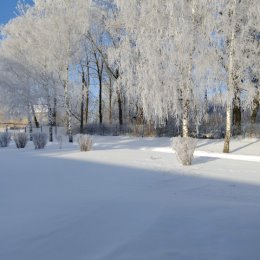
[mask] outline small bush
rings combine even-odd
[[[175,149],[177,156],[178,160],[182,163],[181,164],[185,166],[190,165],[192,164],[193,156],[197,144],[197,140],[193,138],[189,137],[178,137],[173,140],[173,148]]]
[[[11,140],[11,135],[7,132],[3,132],[5,133],[1,133],[0,136],[0,147],[8,147],[9,144]]]
[[[80,147],[80,151],[89,151],[91,150],[93,145],[93,141],[91,137],[88,135],[79,135],[78,140],[79,145]]]
[[[47,134],[43,133],[34,133],[32,136],[34,147],[35,145],[35,149],[44,149],[47,143],[48,138]]]
[[[25,148],[28,142],[28,138],[27,134],[23,132],[18,132],[20,133],[15,133],[13,137],[15,143],[17,148],[19,149],[20,148]]]

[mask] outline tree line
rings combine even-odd
[[[258,0],[222,0],[218,1],[202,0],[146,0],[142,1],[138,0],[127,1],[123,0],[35,0],[32,5],[21,3],[17,5],[18,15],[1,27],[0,58],[0,82],[2,106],[15,115],[22,114],[28,117],[28,122],[38,124],[36,110],[42,109],[48,114],[49,138],[53,141],[53,128],[60,119],[66,127],[70,142],[73,142],[73,129],[77,126],[81,132],[94,121],[100,125],[117,123],[119,128],[132,123],[159,129],[166,126],[179,129],[178,133],[184,136],[199,135],[201,127],[205,126],[205,122],[214,119],[217,112],[219,116],[218,128],[224,119],[225,137],[224,152],[229,152],[229,144],[232,133],[237,134],[241,133],[243,111],[249,113],[248,120],[252,129],[256,122],[259,107],[260,39],[260,4]]]

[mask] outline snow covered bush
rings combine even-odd
[[[11,140],[11,135],[7,132],[3,132],[5,133],[1,133],[0,136],[0,147],[8,147],[9,144]]]
[[[185,166],[190,165],[192,164],[193,156],[197,144],[197,140],[193,138],[189,137],[181,137],[179,136],[173,140],[173,148],[175,149],[177,156],[178,160]]]
[[[33,143],[35,147],[35,149],[44,149],[47,143],[48,138],[47,134],[43,133],[35,133],[32,135],[33,141]]]
[[[22,132],[18,132],[20,133],[15,133],[13,137],[15,143],[17,148],[19,149],[20,148],[25,148],[26,145],[28,141],[28,137],[26,133]]]
[[[89,151],[91,150],[93,145],[93,141],[91,137],[92,136],[86,135],[79,135],[78,140],[78,142],[80,147],[80,151]]]

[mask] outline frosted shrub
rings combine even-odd
[[[26,133],[22,132],[18,133],[15,133],[13,137],[15,143],[17,148],[19,149],[20,148],[25,148],[26,145],[28,141],[28,137]]]
[[[9,144],[11,140],[11,135],[7,132],[3,133],[0,133],[0,147],[8,147]]]
[[[197,144],[197,140],[193,138],[189,137],[181,137],[179,136],[173,140],[173,148],[175,149],[177,156],[178,160],[182,163],[181,164],[186,166],[192,164],[193,156]]]
[[[48,138],[47,134],[43,133],[35,133],[32,135],[33,141],[33,143],[35,147],[35,149],[44,149],[47,143]]]
[[[93,141],[91,137],[88,135],[79,135],[78,140],[79,145],[80,147],[80,151],[89,151],[91,150],[93,145]]]
[[[56,138],[57,141],[59,146],[59,149],[62,149],[63,141],[63,136],[62,135],[58,135]]]

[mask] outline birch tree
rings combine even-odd
[[[81,53],[81,44],[83,36],[85,35],[88,29],[88,17],[90,5],[90,1],[82,1],[61,0],[49,1],[37,0],[32,8],[32,12],[36,12],[39,17],[45,20],[45,24],[49,29],[49,33],[48,37],[52,40],[52,59],[55,63],[56,70],[58,71],[59,78],[64,90],[64,104],[66,112],[67,130],[69,137],[69,142],[73,142],[72,127],[72,109],[70,97],[70,71],[72,67],[79,63],[79,58],[78,54]],[[45,14],[43,18],[41,13]]]
[[[52,56],[50,50],[51,42],[49,42],[48,33],[44,26],[43,20],[38,17],[26,6],[25,10],[23,6],[20,6],[20,16],[14,19],[7,25],[4,28],[7,38],[4,43],[6,53],[15,59],[20,58],[16,61],[21,63],[21,55],[23,58],[23,64],[27,66],[28,75],[31,79],[32,88],[36,89],[39,94],[39,98],[44,99],[43,104],[42,105],[46,106],[48,111],[49,131],[49,141],[53,142],[53,133],[52,129],[53,123],[54,106],[51,100],[55,99],[56,87],[55,82],[56,80],[54,70],[51,63]],[[35,118],[34,105],[30,100],[30,108],[32,108],[33,115]]]
[[[201,97],[204,97],[205,90],[208,85],[210,80],[207,66],[210,64],[211,56],[206,59],[206,54],[210,51],[209,47],[210,31],[208,20],[213,18],[209,1],[130,1],[128,2],[117,0],[120,15],[115,25],[125,37],[120,42],[120,48],[114,53],[110,55],[120,61],[120,76],[117,83],[125,86],[129,96],[140,101],[144,114],[146,118],[155,120],[157,124],[164,123],[167,118],[174,116],[176,120],[181,119],[183,136],[189,136],[189,128],[188,123],[195,108],[200,108]]]
[[[232,0],[228,1],[220,1],[217,6],[218,10],[217,30],[224,41],[222,58],[223,62],[223,66],[226,71],[226,83],[227,87],[226,104],[226,131],[223,152],[227,154],[230,150],[230,140],[232,133],[232,111],[233,107],[242,105],[247,108],[251,104],[255,94],[256,93],[252,83],[252,78],[249,72],[252,68],[255,72],[259,71],[259,41],[257,38],[260,32],[259,19],[259,1],[253,0],[242,1],[238,0]],[[237,103],[240,99],[239,94],[242,90],[247,92],[242,103]]]

